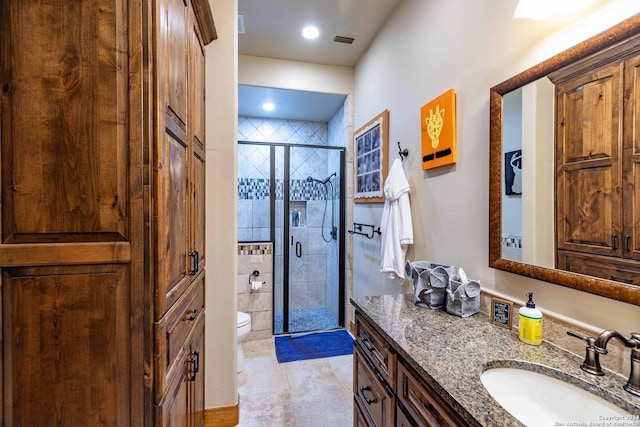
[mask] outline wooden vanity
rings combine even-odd
[[[481,373],[488,369],[500,367],[515,367],[546,373],[583,388],[595,387],[605,390],[601,396],[633,414],[640,414],[640,400],[621,389],[626,380],[624,376],[607,370],[605,377],[597,377],[584,373],[579,367],[583,358],[545,341],[541,346],[530,346],[519,341],[516,331],[492,325],[487,314],[479,313],[468,318],[462,318],[440,311],[414,306],[412,295],[384,295],[359,298],[351,301],[356,310],[353,379],[354,403],[354,426],[513,426],[521,424],[495,401],[485,389],[480,380]],[[550,319],[545,319],[545,328],[563,334],[567,333]],[[601,361],[604,368],[608,367],[606,355]]]

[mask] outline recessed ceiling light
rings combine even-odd
[[[262,106],[262,108],[266,111],[271,111],[275,110],[275,106],[273,103],[269,102],[265,102]]]
[[[303,28],[302,32],[302,36],[307,39],[314,39],[318,37],[319,35],[319,29],[313,26],[307,26]]]

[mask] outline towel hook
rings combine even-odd
[[[399,154],[401,161],[405,161],[403,160],[408,157],[408,149],[402,149],[400,141],[398,141],[397,144],[398,144]]]

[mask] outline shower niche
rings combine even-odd
[[[344,147],[338,147],[268,143],[240,142],[238,150],[238,234],[240,242],[270,241],[274,243],[273,334],[281,334],[338,328],[344,324],[344,220],[344,153]]]
[[[305,220],[306,216],[306,201],[291,201],[290,204],[290,223],[292,228],[304,227],[306,222]]]

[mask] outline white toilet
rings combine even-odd
[[[244,340],[251,330],[251,316],[247,313],[242,312],[238,311],[237,314],[237,353],[238,351],[237,360],[237,372],[241,372],[245,369],[244,362],[244,353],[241,342]]]

